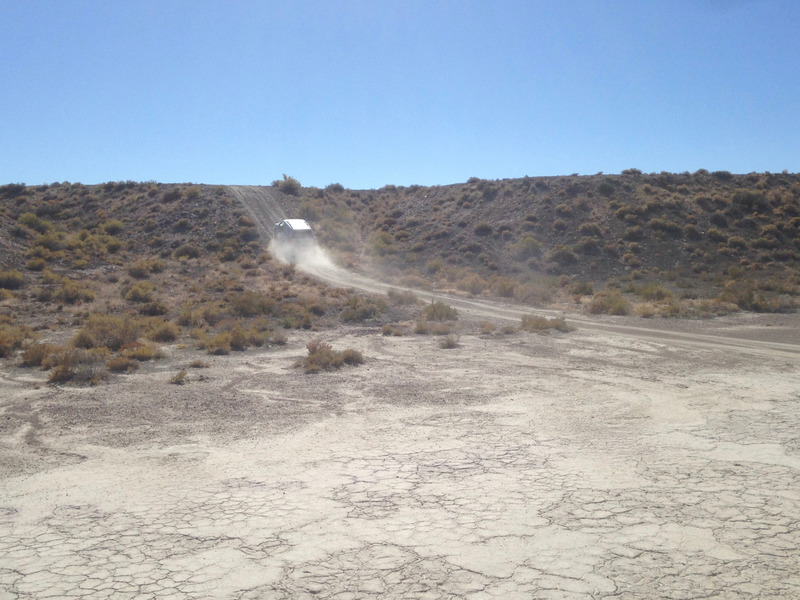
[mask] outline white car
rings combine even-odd
[[[316,240],[313,231],[308,223],[302,219],[285,219],[275,225],[273,239],[275,249],[278,253],[280,258],[291,263],[295,263],[302,259],[303,255],[312,252],[316,249]]]

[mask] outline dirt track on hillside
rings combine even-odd
[[[639,321],[571,319],[579,329],[567,334],[478,335],[477,320],[506,324],[521,308],[463,299],[459,348],[442,350],[433,336],[386,337],[371,328],[292,333],[286,347],[205,358],[212,367],[191,371],[188,385],[170,385],[169,377],[197,356],[196,352],[170,347],[168,359],[93,389],[46,387],[43,374],[6,366],[0,376],[0,599],[57,597],[290,599],[297,598],[800,598],[800,357],[791,341],[799,318],[742,316],[707,322],[671,322],[669,330],[638,327]],[[292,366],[314,337],[365,353],[364,366],[313,376],[303,375]]]

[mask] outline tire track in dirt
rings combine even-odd
[[[469,299],[449,294],[416,289],[410,289],[425,302],[442,301],[475,318],[495,319],[518,321],[525,315],[533,314],[551,317],[558,316],[568,317],[571,325],[576,325],[587,330],[660,342],[668,345],[719,350],[770,357],[780,357],[796,359],[800,356],[800,344],[758,340],[671,330],[661,328],[606,322],[580,315],[566,314],[562,311],[508,304],[500,301]],[[384,294],[393,289],[404,290],[408,288],[377,280],[362,274],[354,273],[336,265],[322,253],[317,261],[297,264],[298,269],[335,287],[352,288],[369,293]],[[260,186],[230,186],[231,192],[244,206],[254,218],[261,233],[267,239],[271,239],[273,224],[287,217],[287,208],[271,188]]]

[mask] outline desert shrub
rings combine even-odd
[[[552,330],[563,332],[567,332],[571,330],[563,317],[549,318],[536,315],[524,315],[521,319],[520,329],[530,332],[542,333],[546,333]]]
[[[516,256],[518,259],[525,260],[540,255],[542,246],[540,242],[533,235],[528,235],[523,237],[515,243],[511,244],[509,248],[512,254]]]
[[[283,174],[283,180],[274,180],[273,185],[277,187],[282,193],[294,196],[298,195],[302,188],[300,182],[296,179],[285,174]]]
[[[716,242],[720,242],[722,243],[727,242],[728,238],[726,234],[715,228],[709,228],[706,232],[706,236],[711,240]]]
[[[60,347],[55,345],[37,342],[28,345],[23,351],[22,356],[21,365],[27,367],[39,367],[46,361],[47,357],[60,349]]]
[[[443,349],[453,349],[459,347],[459,337],[454,335],[447,335],[439,341],[439,347]]]
[[[476,274],[472,273],[464,277],[455,283],[457,289],[467,292],[472,295],[478,295],[484,290],[487,284],[483,278]]]
[[[106,251],[111,254],[115,254],[121,249],[123,245],[122,241],[115,237],[109,236],[104,241]]]
[[[492,323],[487,321],[481,321],[479,324],[479,332],[484,335],[492,334],[496,330],[496,326]]]
[[[121,357],[122,356],[142,362],[163,358],[165,355],[161,349],[155,346],[148,344],[143,344],[136,342],[132,342],[122,347]]]
[[[453,321],[458,319],[458,310],[440,301],[433,301],[424,309],[423,314],[426,320],[431,321]]]
[[[565,231],[568,227],[568,226],[567,222],[563,219],[559,218],[559,219],[554,220],[552,224],[553,229],[557,231]]]
[[[43,234],[52,228],[52,224],[42,219],[34,213],[27,212],[20,215],[17,219],[18,223],[41,234]]]
[[[126,356],[117,356],[106,361],[106,366],[111,372],[120,373],[133,371],[139,368],[139,361]]]
[[[388,300],[393,304],[398,306],[415,305],[418,301],[417,296],[410,290],[402,291],[394,289],[390,289],[387,293]]]
[[[23,284],[24,280],[23,274],[21,272],[14,270],[8,270],[6,271],[0,271],[0,289],[7,289],[11,290],[20,288]]]
[[[316,373],[326,370],[332,370],[340,368],[345,364],[354,366],[363,363],[364,359],[361,352],[351,349],[340,351],[334,350],[330,344],[317,340],[308,343],[306,347],[309,355],[297,362],[297,366],[302,367],[306,373]]]
[[[116,219],[110,219],[100,224],[100,229],[106,233],[110,235],[114,236],[123,231],[124,225],[120,220]]]
[[[154,285],[148,281],[140,281],[131,286],[124,294],[124,299],[128,301],[142,303],[153,301]]]
[[[480,236],[487,236],[493,234],[493,228],[491,224],[484,222],[476,224],[473,230],[474,234]]]
[[[636,292],[639,296],[645,300],[652,301],[663,301],[673,298],[673,293],[661,284],[657,282],[648,282],[638,289]]]
[[[743,238],[739,236],[733,236],[728,239],[727,243],[730,248],[737,249],[745,249],[747,246],[747,241]]]
[[[33,332],[29,327],[15,325],[10,319],[6,318],[0,317],[0,358],[8,357],[17,350],[22,347],[23,342],[33,337]]]
[[[52,299],[59,302],[67,304],[75,304],[85,302],[92,302],[95,298],[94,292],[90,289],[88,289],[79,283],[73,280],[66,279],[61,282],[60,287],[53,292]]]
[[[137,279],[143,279],[149,276],[150,272],[150,267],[147,260],[141,259],[136,261],[129,265],[127,270],[129,274],[133,277]]]
[[[682,233],[682,229],[680,225],[666,218],[658,218],[658,217],[650,220],[647,225],[652,229],[658,231],[662,231],[674,236]]]
[[[180,385],[184,385],[188,380],[188,375],[186,370],[180,370],[172,376],[169,380],[169,384]]]
[[[51,358],[55,358],[53,366],[47,381],[53,383],[70,383],[95,385],[107,377],[108,373],[104,355],[98,352],[90,351],[80,348],[70,348],[66,347]]]
[[[762,193],[744,189],[740,189],[735,191],[731,199],[732,205],[748,213],[765,212],[769,210],[769,203]]]
[[[581,296],[592,295],[593,293],[593,286],[591,282],[583,281],[574,281],[569,287],[569,292],[573,295]]]
[[[565,244],[557,244],[548,252],[547,259],[561,265],[568,265],[578,263],[578,257],[570,246]]]
[[[99,314],[91,314],[71,342],[74,346],[81,348],[88,348],[105,347],[113,351],[117,351],[125,344],[135,342],[139,335],[141,330],[140,324],[133,317]]]
[[[209,368],[210,364],[204,361],[199,359],[195,359],[189,363],[189,367],[197,369],[202,368]]]
[[[403,329],[395,325],[387,324],[382,325],[381,332],[383,336],[392,336],[399,337],[403,335]]]
[[[508,277],[500,276],[496,276],[491,279],[490,284],[492,293],[500,297],[509,298],[513,297],[517,283],[514,280]]]
[[[595,223],[584,223],[579,226],[578,231],[583,234],[587,236],[602,237],[602,231],[600,227]]]
[[[201,257],[202,251],[199,247],[191,243],[180,245],[174,252],[173,255],[176,259],[184,258],[196,258]]]
[[[45,259],[40,257],[34,257],[28,259],[25,265],[26,269],[33,271],[42,271],[45,267],[47,263]]]
[[[610,183],[606,181],[600,183],[597,189],[598,193],[602,195],[607,197],[612,195],[614,191],[614,186]]]
[[[724,213],[720,211],[716,211],[710,215],[709,219],[712,224],[719,227],[723,227],[723,228],[728,226],[728,220]]]
[[[180,328],[177,324],[161,319],[154,319],[146,324],[146,329],[145,336],[149,339],[153,341],[162,343],[175,341],[180,333]]]
[[[380,299],[371,297],[367,298],[361,296],[351,295],[348,299],[345,307],[339,318],[344,322],[361,322],[370,319],[374,319],[386,310],[386,304]]]
[[[426,335],[430,333],[430,325],[425,319],[421,319],[416,322],[414,329],[414,333],[420,335]]]
[[[621,294],[618,290],[610,289],[595,293],[588,307],[590,313],[595,314],[626,315],[630,313],[630,304]]]
[[[230,354],[232,347],[231,343],[232,341],[232,335],[228,332],[222,332],[207,340],[204,345],[207,353],[211,355],[225,355]]]
[[[153,300],[155,301],[143,303],[139,306],[139,314],[146,316],[158,316],[166,314],[169,310],[167,306],[158,300]]]
[[[233,313],[240,316],[247,317],[270,314],[275,304],[274,299],[262,293],[248,290],[238,293],[231,293],[226,297]]]

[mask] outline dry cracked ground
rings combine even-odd
[[[38,373],[6,368],[0,386],[0,598],[300,599],[305,598],[620,598],[800,598],[800,353],[793,343],[798,317],[750,317],[683,324],[688,332],[705,330],[704,342],[603,330],[579,323],[575,332],[545,336],[525,333],[483,336],[465,319],[458,348],[442,350],[433,336],[384,337],[371,328],[294,334],[283,348],[207,358],[211,368],[191,370],[188,385],[171,385],[168,378],[197,355],[174,347],[168,359],[144,372],[89,389],[47,387]],[[313,336],[365,353],[364,366],[306,376],[292,366]],[[725,336],[755,341],[728,345]]]

